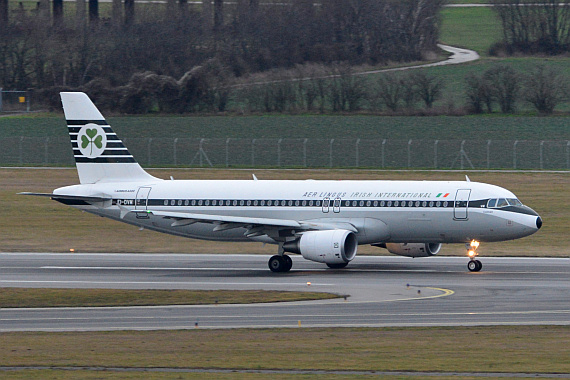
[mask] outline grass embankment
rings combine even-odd
[[[49,192],[58,187],[78,183],[76,171],[72,169],[0,169],[0,196],[3,200],[2,218],[0,218],[0,229],[3,233],[0,249],[5,252],[68,252],[73,249],[77,252],[136,252],[149,253],[162,252],[185,253],[254,253],[275,254],[275,246],[252,243],[224,243],[187,239],[146,230],[140,231],[135,227],[84,213],[45,198],[15,195],[21,191]],[[543,228],[537,233],[529,237],[509,242],[483,244],[478,251],[484,256],[540,256],[569,257],[570,237],[566,228],[570,223],[570,203],[567,198],[570,185],[570,173],[510,173],[504,172],[482,173],[468,173],[472,181],[491,183],[510,189],[525,203],[537,211],[544,220]],[[464,173],[438,172],[388,172],[360,170],[291,170],[285,171],[255,170],[256,176],[261,179],[286,179],[403,180],[464,180]],[[251,179],[251,171],[243,170],[150,170],[153,175],[163,178],[173,175],[177,179]],[[465,255],[464,248],[458,245],[443,246],[442,255]],[[359,254],[386,254],[385,250],[368,246],[359,246]]]
[[[0,348],[0,366],[108,367],[247,369],[257,370],[268,369],[287,370],[298,369],[331,370],[481,372],[570,373],[570,326],[513,326],[509,327],[485,327],[387,328],[283,329],[190,330],[186,331],[50,333],[3,333]],[[246,374],[236,374],[236,378],[257,378]],[[216,379],[218,373],[200,375]]]
[[[224,290],[132,290],[110,289],[44,289],[22,288],[0,288],[0,308],[66,307],[100,307],[123,306],[137,306],[188,305],[225,304],[240,304],[299,301],[337,298],[340,296],[328,293],[249,290],[238,291]]]

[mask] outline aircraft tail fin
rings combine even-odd
[[[77,169],[81,185],[102,182],[125,182],[147,180],[156,180],[156,178],[148,174],[137,162],[111,128],[97,108],[86,94],[81,92],[62,92],[60,94],[67,123]]]

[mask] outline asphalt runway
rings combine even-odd
[[[266,266],[269,256],[255,255],[112,254],[82,254],[0,253],[0,287],[108,288],[135,289],[252,289],[330,292],[349,296],[334,300],[270,304],[146,307],[78,308],[0,309],[0,331],[49,331],[126,330],[208,328],[312,327],[417,326],[457,326],[547,324],[570,325],[570,259],[500,258],[481,257],[483,271],[471,274],[466,268],[467,258],[436,257],[421,259],[388,256],[380,257],[358,257],[344,270],[329,270],[322,264],[307,261],[295,255],[292,272],[284,274],[271,273]]]

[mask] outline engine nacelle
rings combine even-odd
[[[385,248],[391,253],[402,256],[413,257],[427,257],[435,255],[440,251],[442,244],[440,243],[386,243]]]
[[[326,230],[324,231],[311,231],[303,233],[299,239],[285,243],[283,247],[285,251],[295,253],[301,254],[305,259],[317,262],[329,264],[340,264],[350,262],[356,255],[358,242],[356,236],[353,232],[346,230]]]

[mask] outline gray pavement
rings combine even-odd
[[[321,264],[310,262],[295,255],[293,270],[286,274],[273,274],[267,268],[268,256],[254,255],[110,254],[82,254],[0,253],[0,287],[114,288],[129,289],[232,289],[303,290],[330,292],[349,296],[335,300],[273,304],[148,307],[0,309],[0,331],[53,331],[183,329],[189,328],[286,327],[393,326],[462,326],[540,324],[570,325],[570,259],[500,258],[481,258],[484,271],[477,273],[467,272],[467,258],[436,257],[416,260],[400,257],[357,257],[345,270],[330,270]]]

